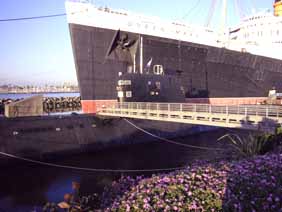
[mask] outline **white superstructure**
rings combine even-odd
[[[255,54],[275,58],[282,59],[282,16],[275,16],[271,13],[266,11],[267,12],[260,12],[251,16],[247,17],[242,21],[238,27],[231,30],[230,33],[230,44],[229,46],[231,49],[238,50],[241,48],[242,51],[246,51]]]
[[[66,6],[68,22],[73,24],[77,24],[114,30],[118,30],[131,32],[139,34],[148,35],[188,42],[203,44],[211,46],[220,47],[243,52],[248,52],[254,54],[273,58],[282,59],[282,16],[275,16],[268,12],[261,12],[255,15],[245,18],[237,27],[230,29],[219,32],[210,29],[206,27],[202,27],[173,22],[164,21],[156,17],[150,17],[121,10],[114,10],[104,7],[95,7],[95,5],[88,3],[83,3],[80,1],[67,1]]]

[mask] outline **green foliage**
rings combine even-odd
[[[281,129],[281,133],[279,129],[279,134],[271,135],[273,134],[254,135],[250,134],[244,137],[240,137],[239,135],[235,134],[227,134],[219,138],[218,141],[220,141],[224,139],[224,138],[228,138],[234,148],[243,156],[248,157],[258,155],[262,155],[274,150],[278,145],[279,144],[279,140],[282,134],[281,135],[282,130]]]
[[[275,131],[275,135],[282,135],[282,127],[280,126],[281,127],[277,127]]]
[[[201,189],[198,189],[194,191],[194,197],[198,199],[202,204],[204,211],[218,211],[216,212],[222,211],[222,204],[223,204],[221,199],[215,193],[215,192],[210,189],[205,190]]]

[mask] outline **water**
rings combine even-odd
[[[14,99],[18,99],[25,98],[37,95],[39,95],[35,93],[21,94],[12,94],[0,93],[0,99],[9,99],[7,98]],[[45,97],[76,97],[80,96],[80,93],[74,92],[72,93],[43,93],[41,94]]]
[[[0,170],[0,211],[7,211],[11,212],[18,211],[22,212],[40,208],[45,203],[50,201],[55,202],[59,202],[63,200],[63,195],[71,191],[71,181],[77,181],[81,183],[81,193],[84,195],[95,193],[101,194],[105,185],[110,185],[113,180],[117,180],[122,174],[88,172],[41,166],[24,162],[19,165]],[[196,159],[210,159],[220,155],[220,153],[212,151],[190,149],[158,141],[151,143],[130,145],[117,148],[109,149],[94,153],[82,154],[57,160],[52,162],[60,164],[82,167],[116,169],[140,169],[167,168],[183,166],[191,162]],[[217,147],[222,144],[215,141],[226,132],[223,130],[216,131],[198,134],[184,138],[174,139],[177,141],[194,145]],[[142,173],[137,174],[142,176]]]
[[[103,190],[104,186],[110,185],[113,180],[117,180],[122,174],[86,172],[42,166],[23,162],[16,166],[2,168],[4,169],[0,171],[0,212],[23,212],[41,208],[47,202],[59,202],[63,200],[63,194],[71,192],[71,185],[72,181],[77,181],[81,183],[81,191],[83,195],[95,193],[101,194]],[[161,142],[149,143],[125,146],[117,148],[105,150],[99,152],[69,156],[63,159],[62,158],[52,162],[60,164],[82,167],[95,168],[118,169],[153,169],[177,167],[186,165],[196,159],[214,158],[218,154],[214,152],[209,152],[201,150],[189,149]],[[222,130],[199,134],[176,140],[182,142],[197,145],[214,147],[218,145],[217,138],[223,134]],[[0,94],[0,98],[7,98],[16,99],[29,97],[37,94]],[[48,93],[43,96],[54,97],[72,97],[79,96],[79,93]],[[139,176],[147,173],[138,173]]]

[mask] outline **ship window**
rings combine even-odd
[[[157,81],[155,84],[157,89],[159,89],[160,91],[161,87],[161,83]]]
[[[127,73],[132,73],[133,71],[133,67],[131,65],[127,67]]]
[[[131,98],[132,96],[132,91],[126,91],[126,96],[127,98]]]
[[[163,66],[161,65],[154,65],[153,70],[154,74],[158,75],[162,75],[163,73]]]
[[[123,91],[118,91],[118,96],[119,98],[123,98],[124,96]]]
[[[13,135],[18,135],[19,133],[17,131],[13,131]]]
[[[119,86],[124,85],[131,85],[131,80],[119,80],[118,83]]]

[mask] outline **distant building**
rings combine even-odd
[[[0,88],[0,93],[43,93],[62,92],[79,92],[79,89],[77,85],[74,85],[70,83],[65,83],[61,85],[50,85],[38,86],[28,85],[24,86],[12,85],[1,85]]]

